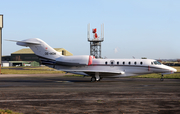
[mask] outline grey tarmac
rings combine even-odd
[[[22,75],[16,74],[18,75],[0,75],[0,109],[8,109],[26,114],[57,114],[66,113],[73,114],[71,113],[80,114],[98,114],[102,113],[111,114],[124,114],[128,113],[139,114],[151,113],[158,114],[180,114],[180,79],[165,79],[163,82],[158,79],[144,78],[105,78],[98,82],[90,82],[90,77],[84,77],[63,76],[66,74],[26,74]]]

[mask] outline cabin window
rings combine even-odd
[[[117,65],[119,65],[119,62],[117,62]]]
[[[123,65],[125,65],[125,62],[123,62]]]
[[[153,62],[151,62],[151,65],[153,65]]]
[[[111,65],[113,65],[113,61],[111,61]]]
[[[137,63],[138,62],[134,62],[135,66]]]
[[[132,62],[129,62],[129,66],[131,63]]]
[[[108,63],[106,60],[105,64],[107,65]]]
[[[140,62],[141,66],[143,63],[144,62]]]

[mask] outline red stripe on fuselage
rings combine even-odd
[[[148,66],[148,71],[150,71],[150,66]]]
[[[89,58],[88,66],[92,64],[92,57],[90,55]]]

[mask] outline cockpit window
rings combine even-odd
[[[157,65],[161,65],[161,63],[157,61],[154,61],[154,64]]]

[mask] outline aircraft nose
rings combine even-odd
[[[177,69],[174,69],[174,72],[177,72]]]
[[[173,68],[169,69],[173,72],[177,72],[177,69]]]

